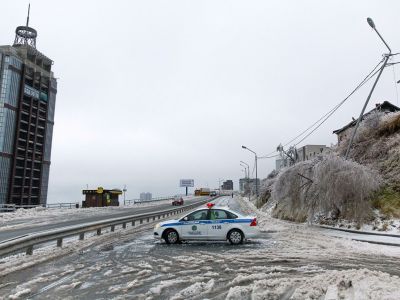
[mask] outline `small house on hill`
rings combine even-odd
[[[400,111],[400,108],[387,101],[384,101],[384,102],[380,104],[376,104],[375,108],[368,112],[363,115],[362,120],[366,119],[364,118],[376,112],[381,112],[388,113]],[[342,141],[348,138],[351,134],[353,129],[357,122],[357,119],[353,119],[350,123],[339,129],[333,131],[333,133],[337,135],[338,139],[338,145],[340,145],[341,141]]]

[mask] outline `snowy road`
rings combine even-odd
[[[55,213],[49,215],[47,214],[40,218],[33,216],[30,218],[15,220],[11,220],[8,222],[4,222],[4,226],[0,226],[0,242],[31,233],[36,233],[41,231],[45,231],[58,228],[103,220],[110,217],[115,218],[151,212],[156,209],[159,210],[168,209],[172,208],[170,199],[160,204],[155,203],[153,206],[145,207],[138,206],[136,207],[123,207],[99,209],[81,209],[77,210],[73,209],[53,210]],[[187,199],[184,204],[190,204],[201,200],[197,199]],[[57,212],[62,212],[65,214],[57,214]]]
[[[234,299],[339,299],[339,295],[344,299],[398,299],[400,269],[397,262],[400,257],[400,248],[368,244],[324,235],[322,230],[310,228],[300,225],[293,225],[264,217],[259,225],[264,231],[260,238],[240,246],[232,246],[225,242],[217,243],[200,242],[177,245],[168,245],[153,241],[151,226],[145,226],[134,235],[114,236],[82,252],[66,256],[60,259],[38,265],[20,272],[14,272],[0,279],[0,295],[33,299]],[[218,201],[246,214],[248,208],[244,202],[238,202],[226,197]]]

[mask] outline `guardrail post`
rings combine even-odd
[[[97,235],[101,235],[101,228],[100,228],[98,229],[97,230]]]
[[[114,232],[115,228],[115,226],[113,225],[111,225],[111,232]]]
[[[126,223],[123,223],[122,228],[125,229],[126,229]]]
[[[149,216],[147,219],[147,222],[151,221],[150,220]]]
[[[162,216],[158,215],[158,219],[162,218],[160,217]]]
[[[63,239],[64,238],[61,238],[57,239],[57,247],[62,247]]]
[[[135,226],[135,221],[132,221],[132,226]]]
[[[140,224],[142,224],[143,223],[143,219],[140,219]]]
[[[153,221],[155,221],[156,217],[154,215],[153,217]]]
[[[79,238],[79,240],[84,240],[84,233],[80,233]]]
[[[29,246],[26,251],[27,256],[28,255],[32,255],[33,253],[33,246]]]

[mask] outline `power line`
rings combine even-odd
[[[367,78],[355,89],[339,104],[335,107],[329,115],[315,128],[308,134],[298,142],[294,145],[296,146],[306,139],[308,137],[314,132],[324,123],[329,119],[329,117],[335,113],[337,109],[339,109],[342,104],[349,99],[351,95],[352,95],[360,88],[372,78],[380,71],[380,70],[381,69],[377,70],[368,78]]]
[[[285,147],[293,142],[306,133],[316,125],[320,122],[322,121],[322,123],[320,124],[315,128],[307,135],[305,137],[295,144],[296,145],[303,141],[309,136],[325,122],[334,112],[350,98],[353,94],[373,77],[374,77],[379,70],[377,70],[377,69],[384,59],[382,59],[372,70],[357,86],[347,97],[335,106],[315,122],[306,129],[286,143],[284,144],[284,148]],[[269,157],[269,156],[274,153],[278,151],[276,150],[273,151],[265,155],[265,157]]]

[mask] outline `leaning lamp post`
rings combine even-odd
[[[389,53],[388,54],[384,54],[385,57],[384,62],[373,85],[364,105],[356,124],[349,142],[345,157],[346,161],[348,158],[352,144],[358,128],[370,99],[383,71],[387,64],[389,59],[392,55],[391,53],[391,49],[378,31],[372,19],[367,17],[367,21],[371,28],[374,30],[385,45],[389,51]]]
[[[256,194],[257,198],[259,196],[258,189],[258,181],[257,166],[257,157],[258,159],[256,152],[255,152],[247,147],[242,145],[242,148],[247,150],[251,152],[255,155],[255,161],[256,177]]]

